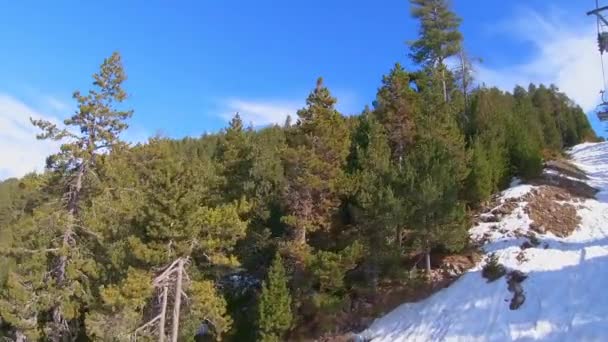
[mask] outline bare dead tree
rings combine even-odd
[[[189,257],[180,257],[172,262],[162,273],[153,279],[152,284],[159,294],[160,309],[160,313],[139,327],[133,333],[132,338],[133,342],[137,340],[137,336],[145,334],[158,334],[158,342],[164,342],[166,338],[167,310],[169,303],[170,290],[172,290],[173,313],[170,322],[171,326],[171,330],[170,342],[177,342],[178,338],[182,296],[186,297],[184,290],[185,285],[187,285],[189,278],[185,270],[185,268],[189,262]],[[186,281],[184,285],[184,277]]]

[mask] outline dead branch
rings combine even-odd
[[[133,334],[136,339],[137,334],[144,331],[147,328],[153,326],[155,322],[162,319],[162,316],[159,314],[151,320],[146,323],[135,330]]]

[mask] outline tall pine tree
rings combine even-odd
[[[293,240],[299,245],[304,245],[306,241],[306,232],[328,227],[332,216],[340,203],[338,189],[348,153],[349,133],[345,120],[335,108],[336,100],[324,85],[320,77],[316,87],[307,98],[306,107],[298,111],[299,120],[290,138],[290,147],[285,151],[284,160],[287,184],[284,194],[284,198],[288,213],[283,220],[286,224],[292,228]]]
[[[456,55],[460,52],[463,38],[459,30],[461,19],[453,13],[449,7],[447,0],[409,0],[412,6],[411,15],[420,21],[419,38],[410,44],[412,50],[410,55],[415,62],[433,70],[439,73],[443,91],[444,101],[448,101],[448,94],[446,68],[445,61],[448,57]]]
[[[94,190],[98,160],[106,152],[122,144],[118,135],[128,127],[125,121],[132,115],[132,111],[115,108],[128,97],[121,85],[126,78],[119,53],[115,53],[104,61],[98,73],[93,75],[95,88],[84,95],[77,91],[73,96],[78,104],[78,109],[74,115],[64,121],[64,126],[60,128],[53,122],[42,120],[32,120],[33,124],[43,131],[37,138],[63,142],[59,153],[49,157],[47,167],[54,173],[53,190],[61,200],[56,207],[46,205],[45,211],[50,209],[49,218],[33,223],[50,235],[46,238],[33,237],[22,242],[24,246],[36,250],[27,251],[36,255],[36,259],[43,264],[36,268],[40,276],[32,278],[32,269],[18,269],[12,278],[15,292],[19,287],[27,288],[35,285],[42,296],[31,298],[42,302],[31,304],[42,312],[47,311],[51,319],[41,323],[46,337],[54,341],[74,338],[78,332],[79,320],[90,295],[91,280],[97,277],[96,266],[90,251],[90,245],[95,244],[96,234],[83,224],[81,212],[83,204]],[[18,296],[10,297],[11,290],[5,303],[19,300]]]

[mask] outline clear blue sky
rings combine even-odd
[[[136,111],[132,123],[134,136],[150,134],[160,131],[172,137],[193,136],[225,126],[225,117],[234,110],[251,111],[249,117],[261,124],[272,119],[256,117],[265,109],[274,114],[300,107],[318,76],[322,76],[340,101],[340,109],[347,113],[356,113],[373,100],[382,75],[398,60],[408,66],[406,41],[417,37],[416,23],[410,18],[408,0],[324,0],[294,1],[205,0],[197,1],[47,1],[34,3],[25,1],[4,1],[0,6],[0,93],[15,99],[41,113],[61,118],[70,112],[72,90],[87,89],[92,74],[105,56],[116,50],[121,51],[129,78],[126,88],[132,96],[128,103]],[[513,82],[548,80],[570,84],[581,72],[570,67],[570,61],[543,61],[546,57],[561,59],[555,49],[571,50],[594,43],[594,21],[583,14],[595,3],[591,0],[522,0],[496,1],[453,0],[454,9],[463,19],[462,29],[469,54],[483,59],[480,81],[509,88]],[[598,83],[596,74],[592,80],[576,80],[589,88],[586,101],[597,96]],[[587,66],[588,72],[600,73],[599,59]],[[584,55],[598,58],[593,44]],[[572,90],[583,92],[577,84]],[[571,46],[566,40],[575,39]]]

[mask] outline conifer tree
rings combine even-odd
[[[258,330],[261,341],[266,341],[270,342],[282,340],[286,332],[292,327],[293,317],[291,306],[291,296],[287,286],[288,278],[279,253],[277,253],[268,273],[268,278],[263,284],[262,291],[259,302],[258,323]]]
[[[530,93],[533,103],[539,116],[543,131],[544,143],[544,147],[556,150],[562,149],[562,142],[561,135],[554,116],[554,106],[552,102],[552,95],[549,89],[543,85],[540,85],[539,87],[532,91]]]
[[[376,99],[374,103],[374,113],[383,125],[391,145],[393,160],[399,165],[402,161],[410,144],[414,141],[414,120],[417,113],[417,95],[411,87],[409,74],[402,68],[400,64],[396,64],[389,74],[383,77],[382,86],[378,91]]]
[[[465,194],[470,203],[474,206],[486,200],[492,193],[493,188],[492,171],[492,166],[490,162],[487,150],[479,138],[476,138],[470,148],[471,154],[470,172],[465,183]]]
[[[249,210],[246,201],[229,201],[222,198],[222,183],[212,160],[209,156],[193,158],[166,139],[153,139],[145,146],[138,147],[135,153],[113,154],[105,166],[103,175],[112,190],[104,191],[94,198],[86,214],[87,224],[94,226],[103,238],[107,261],[105,273],[109,275],[104,287],[117,290],[107,293],[91,305],[86,317],[88,335],[97,338],[109,326],[115,324],[114,333],[129,336],[151,318],[129,302],[147,306],[154,300],[149,287],[130,287],[130,292],[122,294],[122,284],[131,284],[133,275],[146,273],[148,285],[152,283],[155,270],[163,269],[177,259],[184,258],[191,261],[187,271],[190,279],[188,286],[184,285],[184,291],[190,299],[183,302],[180,314],[180,333],[195,331],[203,320],[208,319],[218,336],[230,328],[231,321],[226,312],[226,303],[216,290],[214,280],[225,272],[238,265],[234,251],[237,241],[244,237],[247,224],[241,217],[243,212]],[[116,301],[123,302],[120,306],[113,305]],[[124,271],[132,269],[138,273]],[[113,323],[118,320],[120,325]]]
[[[251,172],[253,160],[253,152],[250,140],[250,133],[245,130],[240,115],[236,113],[222,137],[216,152],[216,157],[222,165],[222,173],[225,183],[223,187],[226,196],[228,200],[239,200],[242,196],[249,197],[253,186],[251,178]]]
[[[306,231],[327,227],[333,214],[339,205],[338,183],[342,176],[348,152],[349,132],[344,119],[340,113],[335,109],[336,99],[332,97],[328,89],[323,84],[323,80],[319,78],[316,86],[307,99],[306,107],[298,111],[299,120],[294,131],[290,137],[290,147],[285,151],[284,161],[287,184],[284,195],[288,215],[284,217],[283,221],[292,228],[293,240],[298,244],[303,246],[306,242]]]
[[[426,76],[418,80],[424,84],[421,96],[425,104],[416,122],[416,135],[415,144],[408,155],[405,176],[407,181],[410,197],[413,208],[409,222],[415,233],[414,243],[426,256],[427,271],[430,271],[430,254],[432,249],[439,246],[452,250],[457,250],[463,247],[467,240],[465,208],[459,197],[463,182],[468,174],[464,136],[456,123],[453,107],[442,100],[440,87],[434,73],[427,71]]]
[[[114,107],[125,100],[127,95],[121,86],[126,77],[123,70],[120,55],[115,53],[104,61],[98,73],[93,75],[95,88],[84,95],[77,91],[73,96],[78,104],[78,109],[74,115],[64,121],[64,127],[59,127],[54,122],[32,119],[32,123],[43,131],[37,138],[54,140],[63,142],[60,152],[48,158],[47,166],[54,174],[54,185],[61,203],[56,209],[47,205],[47,210],[55,212],[49,214],[50,222],[39,221],[35,223],[45,225],[45,229],[40,229],[51,234],[43,243],[40,239],[34,243],[22,242],[26,246],[33,246],[40,262],[45,263],[45,257],[49,257],[45,268],[38,267],[39,274],[38,285],[44,287],[37,292],[42,293],[38,300],[45,302],[36,304],[41,313],[48,310],[50,322],[42,322],[46,336],[53,341],[75,338],[82,308],[87,304],[91,279],[97,278],[95,263],[88,248],[89,242],[97,235],[82,223],[81,212],[83,203],[93,190],[98,160],[105,151],[110,151],[121,143],[118,135],[128,127],[125,121],[132,115],[132,111],[118,109]],[[14,274],[14,288],[32,286],[31,272],[28,276]],[[7,298],[7,302],[17,298]],[[33,271],[26,268],[24,272]]]
[[[419,38],[411,43],[411,56],[414,62],[418,63],[439,73],[442,84],[444,101],[448,101],[447,79],[445,61],[448,57],[453,56],[460,52],[463,38],[459,30],[461,19],[456,16],[449,7],[447,0],[409,0],[412,6],[411,15],[420,21]]]
[[[368,111],[364,111],[359,120],[359,124],[354,133],[352,139],[351,153],[349,159],[349,179],[348,186],[352,199],[355,222],[359,228],[360,241],[366,241],[368,256],[365,260],[365,271],[370,282],[374,287],[378,280],[380,268],[385,261],[402,253],[402,233],[407,224],[408,215],[411,207],[407,192],[402,191],[403,185],[400,181],[398,168],[393,163],[388,139],[383,125],[379,123],[374,114]]]

